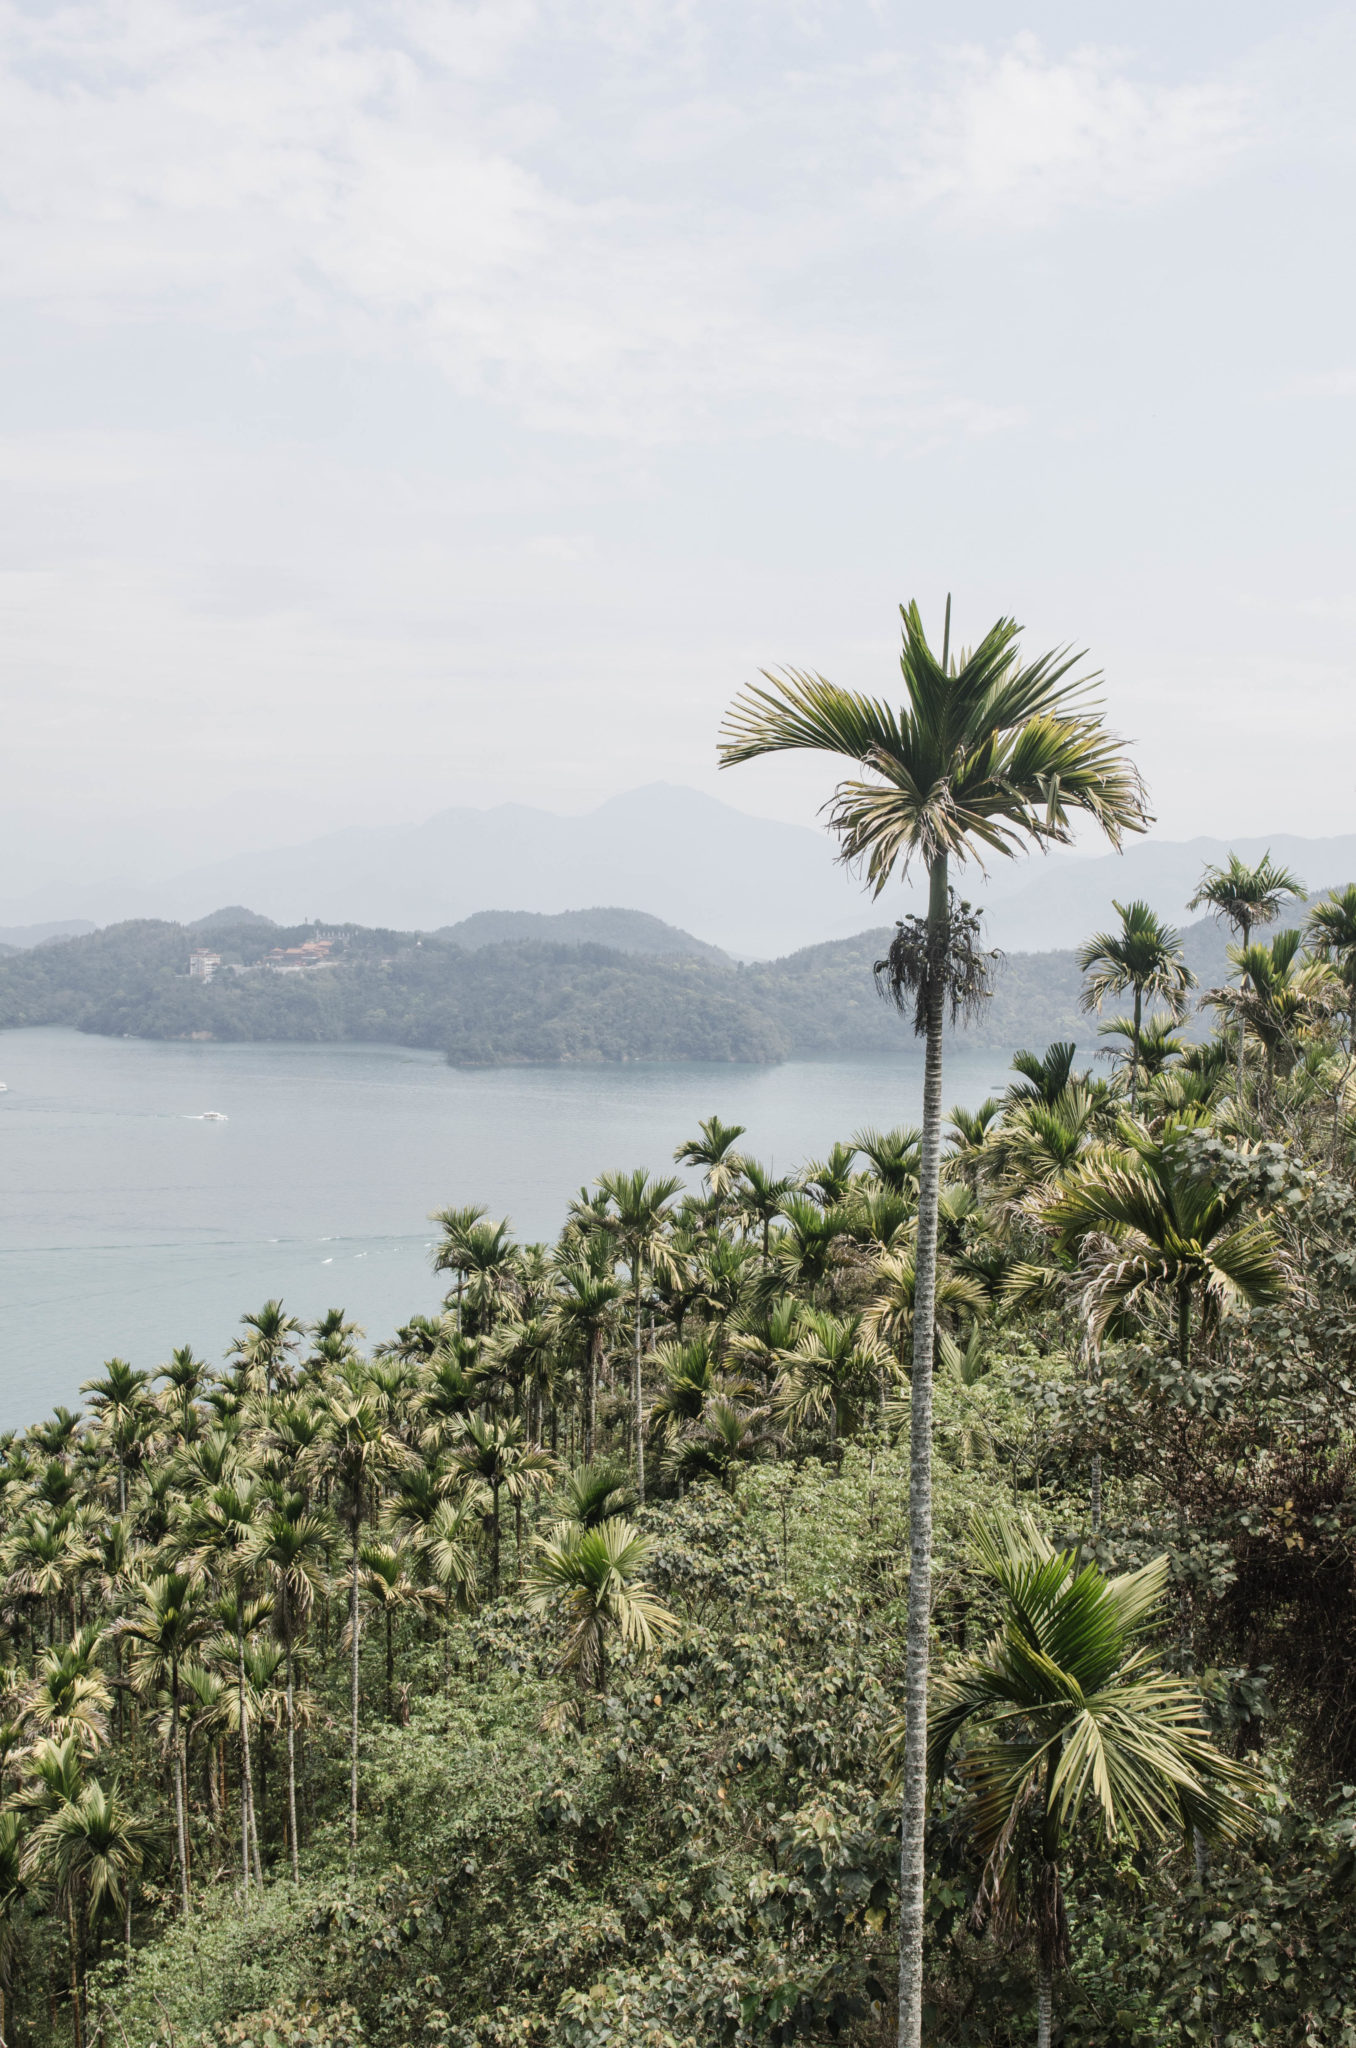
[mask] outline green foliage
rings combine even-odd
[[[24,2048],[95,2038],[127,2048],[460,2048],[877,2043],[894,2024],[900,1812],[891,1782],[905,1666],[917,1156],[914,1134],[864,1131],[781,1181],[738,1152],[738,1130],[712,1117],[684,1150],[707,1182],[696,1195],[638,1169],[580,1192],[556,1247],[525,1246],[475,1204],[441,1212],[445,1307],[369,1349],[338,1308],[308,1328],[267,1302],[218,1366],[179,1350],[157,1374],[112,1359],[85,1389],[89,1400],[0,1443],[0,2029]],[[1011,1089],[955,1128],[940,1200],[934,1395],[934,1668],[965,1694],[928,1830],[927,2026],[934,2048],[1029,2048],[1037,1986],[1030,1906],[1060,1899],[1068,1935],[1046,1949],[1062,2040],[1094,2048],[1186,2041],[1351,2047],[1356,2038],[1356,1519],[1351,1423],[1356,1387],[1356,1158],[1330,1097],[1260,1086],[1254,1035],[1246,1064],[1169,1044],[1128,1120],[1125,1076],[1094,1080],[1067,1041],[1019,1058]],[[1115,1738],[1145,1826],[1117,1826],[1076,1760]],[[1174,1833],[1225,1816],[1201,1869]],[[1057,1857],[1026,1855],[1036,1810],[1055,1816]],[[1331,1056],[1343,1016],[1315,1023],[1305,1056]],[[1237,1238],[1265,1252],[1265,1286],[1228,1255]],[[1181,1778],[1211,1756],[1220,1803]],[[993,1912],[1007,1880],[1020,1911]]]

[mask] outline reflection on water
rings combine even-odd
[[[453,1070],[432,1054],[391,1047],[149,1043],[49,1029],[0,1033],[0,1343],[0,1427],[23,1423],[65,1400],[114,1353],[153,1367],[179,1342],[219,1356],[245,1310],[274,1295],[306,1318],[340,1305],[374,1337],[439,1301],[429,1262],[431,1209],[474,1200],[512,1218],[520,1237],[553,1237],[571,1193],[606,1167],[669,1169],[674,1149],[711,1112],[749,1126],[745,1146],[784,1171],[863,1126],[918,1120],[923,1063],[903,1033],[899,1065],[845,1061],[757,1068],[699,1065]],[[946,1099],[972,1106],[1003,1083],[1005,1056],[954,1054]]]

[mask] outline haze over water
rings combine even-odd
[[[184,1341],[217,1359],[237,1329],[240,1315],[274,1295],[307,1319],[339,1305],[376,1340],[441,1299],[430,1265],[432,1209],[476,1200],[511,1218],[521,1239],[554,1237],[572,1193],[608,1167],[670,1170],[673,1149],[711,1112],[748,1125],[747,1149],[785,1171],[864,1125],[919,1121],[923,1062],[904,1038],[898,1065],[844,1061],[762,1068],[696,1065],[455,1070],[431,1053],[387,1046],[158,1043],[43,1028],[0,1036],[0,1427],[21,1426],[76,1398],[78,1387],[112,1354],[153,1369]],[[1005,1055],[953,1053],[946,1100],[974,1105],[1003,1082]]]

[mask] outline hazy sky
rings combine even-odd
[[[1353,184],[1356,28],[1350,11],[1293,4],[816,4],[816,0],[400,0],[364,8],[81,1],[0,9],[0,592],[8,816],[38,851],[53,820],[174,816],[187,859],[230,843],[509,797],[569,809],[657,777],[706,786],[745,808],[808,819],[824,767],[779,763],[716,778],[713,740],[723,704],[758,665],[796,661],[860,686],[892,686],[899,598],[916,593],[934,618],[950,586],[965,637],[1010,610],[1038,643],[1077,639],[1106,671],[1113,721],[1137,739],[1164,833],[1351,830],[1356,813],[1353,689]]]

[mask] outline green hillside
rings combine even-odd
[[[269,972],[267,956],[314,941],[316,927],[279,928],[242,912],[238,924],[216,916],[194,927],[140,920],[0,959],[0,1029],[56,1023],[107,1035],[264,1041],[396,1043],[442,1051],[456,1065],[678,1061],[765,1063],[788,1059],[895,1056],[911,1034],[876,993],[871,969],[890,941],[888,926],[803,950],[777,961],[735,966],[711,947],[692,957],[656,950],[651,924],[674,945],[689,937],[635,912],[587,913],[646,943],[646,950],[528,938],[480,939],[500,921],[467,920],[477,943],[467,945],[464,928],[430,936],[347,926],[338,928],[330,964],[300,972]],[[994,995],[964,1036],[977,1049],[1003,1049],[1070,1036],[1091,1045],[1096,1024],[1077,1010],[1081,978],[1072,952],[1007,955],[996,970]],[[1227,968],[1223,937],[1208,922],[1187,933],[1187,953],[1203,986],[1222,978]],[[223,961],[210,983],[189,979],[189,955],[207,942]]]

